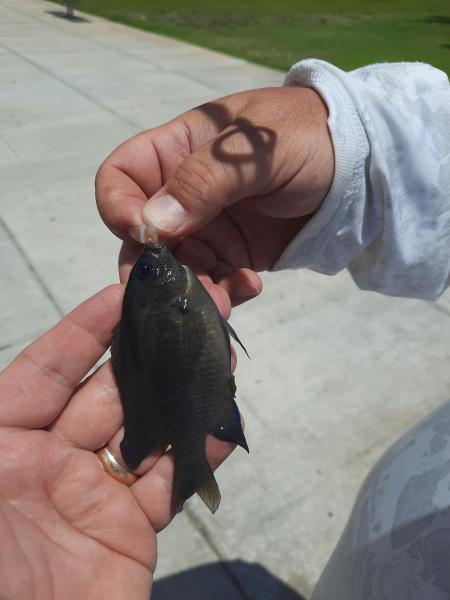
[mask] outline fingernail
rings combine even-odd
[[[174,231],[180,227],[186,218],[187,214],[183,207],[173,196],[167,194],[149,200],[143,209],[143,218],[146,223],[151,224],[160,230],[169,233]]]
[[[136,241],[142,244],[143,244],[147,241],[148,235],[147,226],[143,224],[139,226],[134,226],[129,229],[129,235]]]
[[[130,236],[136,241],[142,244],[149,242],[158,243],[158,235],[156,227],[153,225],[150,226],[145,224],[141,224],[140,226],[132,226],[128,231]]]

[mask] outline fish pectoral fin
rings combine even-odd
[[[243,430],[240,414],[236,403],[233,398],[227,408],[218,421],[216,425],[209,433],[218,439],[239,445],[249,453],[249,450]]]
[[[244,351],[248,358],[250,359],[250,357],[245,347],[239,338],[236,332],[233,328],[229,323],[229,322],[222,318],[225,327],[230,337],[238,343]]]
[[[180,447],[174,444],[174,457],[175,463],[172,495],[171,502],[171,515],[173,516],[182,510],[185,501],[195,493],[197,492],[200,497],[213,514],[215,513],[219,506],[221,498],[220,491],[210,466],[204,454],[197,457],[195,462],[186,460],[186,456]]]

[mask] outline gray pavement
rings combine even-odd
[[[251,305],[237,308],[231,321],[251,353],[252,361],[241,358],[237,376],[239,405],[246,420],[250,457],[238,449],[217,474],[224,501],[214,517],[195,498],[161,537],[155,599],[244,598],[267,600],[308,596],[343,527],[361,480],[385,448],[412,423],[450,396],[450,294],[436,303],[386,298],[357,290],[345,272],[330,279],[307,271],[265,275],[265,293]],[[159,124],[182,111],[229,92],[281,83],[282,74],[247,62],[85,15],[85,19],[70,23],[59,16],[61,6],[38,0],[0,0],[0,246],[2,261],[0,269],[0,366],[4,366],[23,346],[86,297],[117,278],[116,265],[119,243],[105,228],[96,213],[93,187],[95,172],[102,160],[116,145],[139,130]]]

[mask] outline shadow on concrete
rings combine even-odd
[[[155,581],[150,600],[245,600],[249,598],[257,600],[306,600],[295,591],[258,564],[237,560],[209,564],[198,567]]]
[[[78,16],[77,15],[69,16],[66,11],[60,10],[47,10],[46,13],[58,18],[61,18],[71,22],[78,22],[89,23],[92,22],[88,19],[84,17]]]

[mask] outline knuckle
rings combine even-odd
[[[210,203],[212,198],[220,198],[221,194],[222,184],[216,169],[212,168],[210,163],[196,157],[195,159],[183,161],[178,167],[174,174],[171,183],[171,187],[174,192],[176,197],[182,198],[187,204],[206,208]]]

